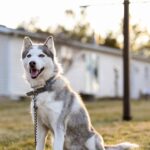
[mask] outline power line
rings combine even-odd
[[[118,2],[114,1],[116,2],[110,1],[112,2],[108,1],[110,2],[104,1],[92,1],[88,3],[89,2],[83,3],[82,2],[81,7],[95,6],[106,5],[121,5],[125,2],[119,0]],[[134,0],[130,1],[132,0],[129,1],[130,5],[135,4],[145,4],[150,3],[150,0],[146,0],[140,1]]]
[[[141,1],[133,0],[133,1],[129,3],[134,4],[138,4],[142,3],[142,4],[146,3],[150,3],[150,0],[145,0]]]

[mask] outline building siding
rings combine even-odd
[[[6,96],[4,95],[9,95],[9,79],[8,75],[9,63],[9,48],[10,44],[9,46],[10,37],[7,35],[0,35],[0,44],[1,42],[0,47],[0,94]]]
[[[23,65],[21,59],[21,55],[22,43],[23,39],[18,37],[12,37],[10,43],[10,61],[9,76],[11,80],[10,81],[10,86],[9,84],[10,91],[10,95],[17,95],[21,96],[25,95],[25,93],[30,89],[29,84],[26,83],[24,77],[23,79],[24,72]]]
[[[118,50],[90,44],[84,44],[77,42],[75,42],[55,39],[55,43],[57,50],[57,55],[64,69],[64,74],[69,80],[72,87],[78,92],[88,94],[92,94],[98,97],[123,97],[123,72],[122,51]],[[23,78],[24,71],[23,66],[21,60],[21,52],[23,37],[27,34],[20,32],[22,31],[11,30],[11,32],[7,31],[7,32],[0,33],[0,42],[3,44],[0,44],[0,95],[17,96],[24,96],[30,87]],[[150,90],[150,63],[149,59],[143,57],[139,57],[133,56],[131,62],[131,69],[130,73],[131,79],[131,97],[136,99],[140,97],[141,93]],[[27,33],[34,39],[34,38],[38,41],[43,41],[43,36],[42,38],[36,34]],[[69,60],[71,58],[72,60],[69,65],[65,64],[64,58]]]

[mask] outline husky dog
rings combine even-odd
[[[22,58],[25,70],[26,79],[30,84],[34,91],[38,91],[36,96],[37,110],[37,141],[36,150],[44,150],[45,140],[49,129],[51,131],[54,138],[53,143],[53,150],[126,150],[132,148],[138,147],[138,145],[129,143],[127,142],[116,145],[110,146],[105,146],[102,137],[96,132],[91,123],[89,115],[80,97],[70,86],[68,82],[62,75],[62,70],[60,65],[57,60],[56,56],[56,52],[54,44],[53,37],[51,36],[42,44],[33,44],[29,37],[24,38],[22,54]],[[33,102],[31,102],[31,108],[32,116],[34,119],[33,110]]]

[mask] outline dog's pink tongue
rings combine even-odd
[[[31,69],[31,77],[34,78],[38,76],[39,71],[35,69]]]

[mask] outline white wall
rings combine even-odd
[[[67,71],[65,75],[66,75],[67,78],[70,82],[70,84],[76,91],[86,93],[84,92],[89,92],[87,91],[86,90],[86,71],[84,58],[82,57],[82,53],[79,53],[79,54],[75,56],[74,60],[75,60],[68,71]]]
[[[115,96],[121,97],[123,94],[123,65],[121,56],[102,52],[103,53],[93,53],[85,51],[83,48],[81,49],[78,47],[74,47],[63,45],[59,45],[60,53],[58,49],[58,54],[60,55],[64,49],[68,50],[64,53],[71,55],[70,51],[74,50],[73,55],[74,60],[69,71],[67,71],[65,75],[69,80],[72,86],[76,91],[90,94],[94,94],[101,97],[117,97]],[[0,94],[3,95],[15,96],[16,95],[21,96],[25,94],[30,88],[23,78],[23,74],[24,70],[21,61],[21,50],[23,38],[19,36],[6,35],[0,34],[0,42],[3,44],[0,44]],[[146,89],[150,89],[150,63],[138,60],[133,59],[131,63],[131,98],[139,98],[141,92]],[[98,56],[97,59],[98,71],[97,90],[93,85],[93,79],[90,75],[87,68],[87,63],[93,63],[91,58],[96,57],[94,56]],[[116,71],[117,69],[118,80],[116,80]]]
[[[9,77],[11,79],[9,84],[10,95],[21,95],[19,96],[25,95],[25,93],[29,90],[29,86],[25,81],[23,77],[24,72],[23,67],[21,60],[21,50],[22,46],[23,38],[17,37],[12,37],[10,43],[10,52],[9,50],[10,56],[10,60]]]
[[[101,54],[100,57],[100,63],[99,67],[100,83],[99,96],[104,97],[118,97],[122,96],[123,91],[122,90],[122,84],[123,86],[122,79],[122,58],[118,56],[106,54]],[[118,80],[116,81],[115,72],[116,68],[118,72]],[[117,81],[117,86],[115,86],[115,81],[116,83]]]
[[[149,63],[135,60],[132,60],[131,65],[132,70],[131,73],[131,97],[136,99],[140,97],[140,93],[142,93],[146,90],[149,90],[150,92],[150,65]]]
[[[9,63],[9,47],[10,37],[6,35],[2,35],[4,34],[0,35],[0,94],[3,95],[9,95],[9,81],[8,77]]]
[[[96,54],[84,51],[81,51],[75,55],[73,59],[74,59],[74,61],[69,70],[65,75],[66,75],[70,82],[72,87],[77,91],[80,92],[80,93],[97,95],[98,91],[99,83],[98,83],[96,78],[95,78],[93,73],[91,69],[95,69],[92,67],[99,67],[94,63],[98,63],[95,61],[98,61],[98,58]],[[98,79],[99,81],[99,78]]]
[[[89,76],[89,72],[87,70],[87,63],[88,65],[90,59],[88,58],[92,57],[92,53],[84,51],[80,51],[80,55],[76,55],[75,60],[73,64],[70,69],[66,75],[70,81],[74,89],[80,92],[91,94],[93,94],[99,97],[122,97],[123,95],[123,61],[122,56],[103,53],[94,54],[98,56],[98,75],[99,77],[97,83],[98,81],[98,88],[99,89],[95,90],[92,85],[94,79]],[[143,61],[132,59],[130,69],[130,90],[131,98],[132,98],[136,99],[140,97],[140,93],[148,89],[150,92],[150,63]],[[146,73],[145,68],[147,68],[147,75],[145,75]],[[84,53],[84,59],[81,57]],[[117,75],[116,73],[117,70]]]

